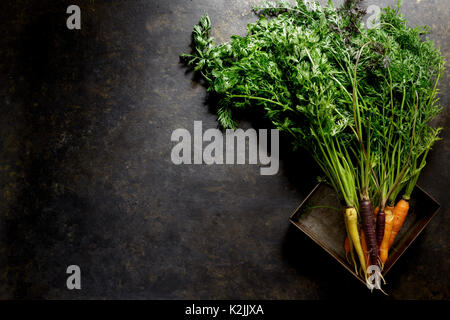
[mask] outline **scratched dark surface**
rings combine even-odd
[[[247,23],[256,19],[249,8],[261,1],[219,0],[121,1],[1,1],[0,8],[0,84],[0,299],[166,299],[285,299],[382,298],[381,294],[372,294],[320,248],[288,224],[288,217],[315,184],[318,172],[305,155],[283,151],[280,172],[274,176],[261,176],[256,165],[174,166],[170,159],[172,131],[179,127],[193,131],[193,120],[203,120],[203,128],[216,128],[216,118],[205,103],[206,91],[179,62],[178,55],[189,50],[191,29],[205,11],[209,13],[213,23],[213,33],[218,42],[226,41],[231,34],[243,34]],[[441,211],[387,276],[387,299],[449,299],[449,175],[450,135],[447,128],[430,156],[419,183],[442,203]],[[425,24],[434,26],[430,37],[440,45],[445,55],[449,57],[450,2],[446,0],[406,0],[402,10],[412,25]],[[82,30],[73,32],[66,28],[66,7],[73,2],[81,6]],[[72,264],[80,265],[82,272],[82,289],[70,291],[66,288],[66,267]],[[437,122],[450,128],[448,75],[441,81],[441,100],[446,109]],[[396,1],[376,1],[382,6]]]

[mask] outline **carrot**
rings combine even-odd
[[[350,254],[350,260],[346,251],[346,257],[349,264],[353,265],[355,269],[355,273],[357,273],[357,264],[355,260],[353,247],[354,248],[351,237],[349,238],[348,234],[349,234],[348,224],[348,220],[345,214],[344,216],[345,226],[347,235],[346,238],[346,239],[348,246],[348,250]],[[344,250],[345,248],[345,241],[344,243]]]
[[[351,264],[355,265],[355,269],[356,268],[356,264],[354,260],[354,257],[352,249],[353,247],[350,242],[348,236],[346,235],[344,243],[345,256],[348,263]],[[350,253],[350,257],[349,259],[349,255]]]
[[[379,211],[379,207],[377,206],[374,211],[374,223],[376,226],[376,221],[377,215]]]
[[[367,266],[369,262],[369,252],[367,246],[367,245],[365,237],[364,232],[361,228],[360,232],[361,244],[363,251],[366,264]]]
[[[350,248],[348,236],[346,236],[345,239],[344,243],[344,247],[346,254],[346,255],[350,252]]]
[[[369,199],[361,199],[360,204],[360,212],[362,223],[362,225],[369,254],[369,265],[377,265],[378,259],[378,249],[376,239],[375,229],[373,216],[373,212],[371,202]]]
[[[348,255],[350,251],[350,247],[349,240],[348,236],[346,235],[344,242],[344,248],[346,255]],[[365,245],[365,253],[367,253],[367,246],[365,241],[365,237],[362,228],[360,231],[361,242],[363,246],[363,250]],[[366,258],[366,262],[367,264],[367,260]]]
[[[380,259],[383,264],[385,263],[388,257],[388,254],[389,244],[392,228],[393,227],[394,215],[392,211],[390,210],[386,210],[385,227],[384,235],[383,240],[380,247]]]
[[[408,213],[409,209],[409,203],[406,199],[401,199],[394,208],[393,212],[394,216],[394,220],[392,230],[389,241],[389,248],[393,245],[394,241],[404,222]]]
[[[364,275],[366,272],[366,266],[363,251],[361,245],[358,228],[357,221],[357,214],[356,209],[351,207],[352,208],[347,208],[345,212],[345,217],[347,221],[348,234],[356,252],[358,256],[361,266],[364,271]]]
[[[376,239],[378,248],[380,248],[381,244],[383,240],[385,228],[385,212],[384,210],[380,210],[377,215],[376,228]]]

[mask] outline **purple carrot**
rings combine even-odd
[[[385,214],[384,210],[379,210],[381,211],[377,214],[376,229],[376,236],[377,244],[378,248],[379,248],[383,240],[385,228]]]
[[[367,199],[361,199],[360,204],[360,213],[362,220],[362,225],[366,240],[367,246],[369,253],[369,265],[377,265],[378,257],[378,251],[377,240],[375,230],[374,220],[374,216],[372,208],[371,201]]]

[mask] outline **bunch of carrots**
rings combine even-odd
[[[345,250],[356,269],[357,265],[353,252],[356,252],[360,262],[361,272],[368,279],[367,266],[379,266],[381,271],[389,256],[389,251],[392,247],[407,217],[410,207],[409,201],[420,174],[425,165],[428,152],[439,138],[440,128],[435,129],[428,123],[440,110],[437,97],[437,84],[442,74],[443,64],[438,64],[434,76],[429,75],[419,80],[428,85],[428,91],[417,87],[417,78],[411,82],[398,83],[394,86],[390,66],[386,67],[385,83],[386,87],[385,96],[389,98],[380,104],[361,93],[357,72],[358,64],[366,48],[372,44],[373,39],[363,45],[357,55],[351,80],[353,84],[351,94],[342,86],[352,107],[354,122],[352,128],[357,138],[357,144],[349,147],[355,150],[357,167],[354,171],[359,183],[360,198],[359,203],[360,229],[356,220],[346,215],[347,236],[344,243]],[[338,187],[337,191],[341,194],[347,192]],[[398,200],[400,192],[404,193]],[[377,204],[374,210],[372,203]],[[368,283],[369,288],[373,285]]]
[[[337,193],[345,206],[344,217],[347,237],[344,245],[349,259],[357,272],[366,279],[369,287],[374,288],[368,281],[371,266],[377,266],[379,275],[389,257],[389,253],[408,215],[410,199],[431,148],[439,138],[440,128],[433,128],[430,121],[442,111],[437,98],[437,84],[444,71],[445,62],[440,51],[424,36],[429,30],[425,27],[410,28],[400,12],[400,1],[396,9],[384,8],[381,14],[379,26],[370,30],[361,26],[363,11],[358,9],[358,0],[347,0],[341,7],[335,8],[330,0],[328,7],[309,7],[301,0],[292,5],[285,1],[267,3],[255,9],[260,15],[258,22],[248,25],[247,36],[233,36],[229,43],[216,45],[210,34],[211,26],[209,17],[205,14],[194,29],[192,53],[181,56],[204,80],[209,92],[217,98],[218,121],[225,128],[234,128],[233,111],[253,108],[275,127],[293,138],[294,147],[306,150],[319,165],[327,181]]]
[[[410,207],[409,201],[420,174],[425,165],[428,152],[439,138],[440,128],[434,128],[429,124],[431,119],[440,112],[437,95],[437,84],[443,72],[442,61],[436,65],[435,73],[422,78],[416,78],[394,85],[390,69],[396,66],[387,66],[385,80],[387,101],[380,103],[361,94],[357,73],[358,64],[364,52],[373,42],[369,41],[362,46],[357,55],[352,77],[353,89],[352,93],[346,92],[353,110],[354,124],[352,128],[357,138],[357,146],[350,146],[356,150],[356,162],[360,166],[355,171],[360,183],[358,188],[360,192],[359,210],[361,229],[356,221],[346,218],[347,236],[344,243],[344,247],[353,264],[357,266],[353,252],[357,253],[363,273],[367,280],[367,266],[380,266],[382,270],[389,256],[389,251],[392,247],[407,217]],[[428,91],[418,87],[417,82],[428,85]],[[341,195],[347,191],[336,188]],[[404,193],[398,200],[400,192]],[[377,204],[374,210],[372,203]]]
[[[377,241],[377,247],[379,251],[379,258],[382,264],[384,264],[388,258],[388,254],[396,238],[404,223],[409,211],[410,206],[408,200],[401,198],[394,207],[390,206],[386,206],[385,211],[385,224],[383,236],[380,235],[381,241]],[[363,229],[359,230],[362,251],[363,249],[365,263],[369,266],[369,253],[365,235]],[[346,236],[344,244],[344,248],[347,255],[350,253],[350,249],[349,238]],[[373,224],[377,225],[377,214],[379,211],[379,206],[374,209]]]

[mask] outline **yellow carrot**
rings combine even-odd
[[[358,256],[362,269],[363,270],[365,275],[366,271],[366,265],[364,256],[359,235],[359,233],[357,221],[357,213],[355,209],[356,208],[347,208],[345,212],[345,218],[347,219],[347,223],[346,223],[348,230],[348,234]]]

